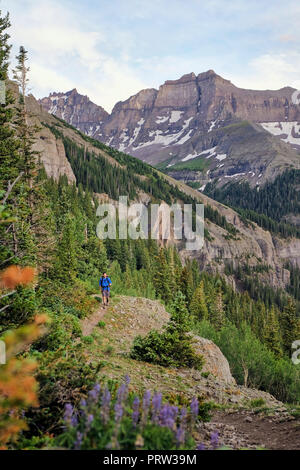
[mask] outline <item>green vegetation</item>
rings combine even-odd
[[[143,338],[139,336],[135,338],[131,352],[131,357],[142,361],[156,363],[164,366],[179,367],[192,367],[200,370],[203,364],[203,358],[193,352],[193,341],[191,336],[187,334],[190,329],[189,315],[186,308],[184,296],[179,292],[170,307],[171,317],[169,322],[162,333],[152,330],[147,336]]]
[[[170,167],[165,170],[169,173],[173,171],[182,170],[200,171],[202,172],[206,170],[209,166],[209,164],[208,160],[204,157],[197,157],[195,158],[185,162],[180,162],[176,163]]]
[[[206,185],[204,192],[210,197],[234,208],[246,219],[255,222],[265,229],[285,237],[293,236],[300,237],[300,228],[284,222],[284,217],[290,215],[296,215],[300,213],[300,198],[299,194],[300,174],[300,170],[294,169],[289,169],[280,175],[272,182],[267,182],[263,187],[255,188],[250,188],[249,183],[228,183],[221,188],[217,188],[215,183],[210,183]]]

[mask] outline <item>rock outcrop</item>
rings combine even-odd
[[[195,352],[202,355],[205,361],[203,367],[202,372],[209,372],[217,378],[228,384],[235,384],[235,380],[232,376],[230,370],[229,364],[227,360],[219,348],[215,343],[208,339],[193,335],[194,343],[193,347]]]

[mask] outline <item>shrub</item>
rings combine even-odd
[[[169,322],[162,333],[155,330],[150,331],[147,336],[143,337],[139,336],[135,338],[131,352],[131,358],[147,362],[159,364],[163,366],[180,367],[193,367],[200,370],[203,364],[203,358],[194,352],[193,347],[193,340],[191,336],[187,334],[190,326],[189,316],[185,304],[185,299],[180,291],[176,297],[174,302],[171,306],[171,317]]]

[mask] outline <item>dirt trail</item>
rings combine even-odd
[[[107,306],[105,309],[101,304],[97,310],[91,315],[83,319],[81,322],[82,336],[86,336],[90,335],[99,322],[103,317],[108,309]]]
[[[262,448],[270,450],[300,450],[300,420],[292,417],[285,413],[276,412],[272,415],[268,416],[263,413],[258,413],[248,410],[241,410],[237,411],[219,411],[215,412],[211,421],[200,425],[199,433],[203,441],[209,443],[211,432],[218,431],[219,435],[220,443],[232,449],[238,449],[242,448],[253,449]]]

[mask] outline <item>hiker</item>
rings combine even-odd
[[[101,289],[102,295],[102,302],[104,307],[109,304],[110,288],[110,287],[112,284],[111,279],[107,276],[106,272],[103,272],[103,274],[99,281],[99,285]]]

